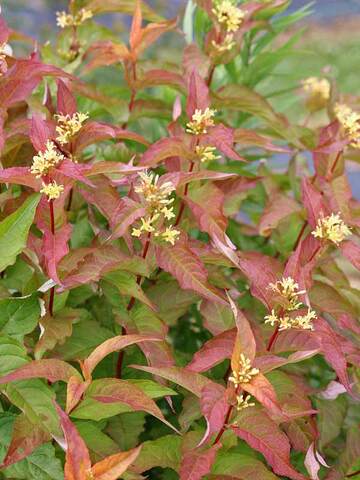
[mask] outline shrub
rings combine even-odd
[[[310,12],[306,9],[287,14],[288,0],[249,1],[207,0],[189,1],[183,19],[166,20],[141,1],[114,0],[70,1],[69,11],[58,13],[58,40],[35,48],[30,39],[9,29],[2,18],[0,28],[1,159],[0,294],[1,478],[34,480],[199,479],[306,479],[354,477],[360,466],[359,395],[360,328],[359,323],[359,203],[352,195],[346,172],[346,161],[359,162],[360,114],[356,110],[356,99],[340,94],[333,76],[318,72],[301,83],[276,76],[278,66],[297,53],[294,46],[300,35],[295,24]],[[133,16],[128,42],[96,22],[98,15],[117,11]],[[30,54],[18,58],[11,50],[19,40]],[[290,91],[292,113],[285,117]]]

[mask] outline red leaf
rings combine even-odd
[[[178,240],[175,245],[170,247],[160,246],[156,248],[156,256],[160,268],[173,275],[177,280],[182,288],[186,290],[192,290],[207,299],[225,304],[227,303],[221,292],[207,282],[208,274],[199,258],[193,252],[184,241]]]
[[[217,452],[222,445],[219,442],[208,449],[204,451],[192,450],[185,453],[182,460],[179,473],[180,477],[180,480],[200,480],[206,476],[210,471],[213,463],[214,463]]]
[[[74,153],[78,155],[89,145],[97,143],[108,139],[131,140],[147,146],[150,145],[145,138],[138,134],[124,129],[114,127],[104,123],[89,121],[81,128],[79,133],[74,140]]]
[[[351,395],[351,387],[347,371],[347,365],[346,358],[341,346],[342,342],[341,336],[337,334],[323,318],[319,317],[316,321],[315,326],[315,333],[320,345],[320,348],[326,360],[332,367],[338,375],[339,380],[344,386]]]
[[[210,129],[208,133],[203,137],[202,143],[207,145],[214,146],[219,150],[226,156],[234,160],[246,161],[246,159],[240,156],[233,148],[234,144],[234,130],[221,124],[219,124],[214,127]]]
[[[224,360],[231,357],[232,351],[233,351],[237,332],[235,328],[224,332],[216,336],[208,341],[195,353],[191,362],[187,365],[186,369],[195,372],[202,372],[208,370]]]
[[[294,200],[286,195],[280,194],[276,194],[269,197],[267,204],[263,212],[258,226],[259,234],[266,237],[270,236],[272,232],[279,224],[283,220],[287,217],[296,212],[300,212],[300,207],[298,203]]]
[[[34,175],[30,173],[30,169],[27,167],[10,167],[12,168],[0,169],[0,182],[5,183],[15,184],[22,185],[29,187],[37,191],[41,189],[42,183],[41,185],[41,180],[37,179]]]
[[[269,151],[288,153],[291,151],[288,148],[279,146],[272,143],[271,139],[259,134],[253,130],[241,128],[234,129],[234,138],[235,142],[240,143],[241,148],[252,147],[259,147]]]
[[[315,188],[307,177],[304,177],[302,181],[302,197],[304,205],[307,210],[308,216],[308,222],[312,228],[316,228],[317,220],[322,216],[320,215],[326,216],[327,212],[327,209],[324,203],[323,197],[319,191]]]
[[[59,416],[62,429],[64,433],[66,444],[66,456],[64,472],[65,474],[65,480],[86,480],[89,478],[91,470],[91,462],[89,452],[85,443],[74,425],[69,418],[55,402],[56,408]]]
[[[274,389],[272,385],[262,373],[260,373],[252,378],[251,382],[242,384],[241,385],[244,390],[253,396],[266,408],[270,415],[275,417],[277,419],[284,421],[288,418],[284,414],[278,402],[276,394]]]
[[[265,412],[254,407],[241,411],[237,417],[237,427],[232,427],[235,434],[249,444],[254,449],[262,453],[267,461],[271,466],[276,474],[291,478],[293,480],[305,480],[306,477],[296,471],[290,464],[290,443],[286,436],[273,421],[269,418]]]
[[[131,365],[131,367],[140,370],[159,376],[177,384],[188,390],[198,397],[200,398],[201,396],[202,389],[209,384],[213,383],[211,380],[197,373],[190,372],[185,369],[177,367],[167,367],[159,368],[136,365]]]
[[[77,180],[91,187],[94,187],[94,185],[91,181],[87,179],[85,175],[89,171],[91,167],[89,165],[77,164],[70,160],[64,159],[61,163],[57,168],[57,171],[63,175],[72,179]]]
[[[49,432],[44,431],[40,426],[31,422],[22,413],[16,417],[13,428],[11,442],[6,455],[2,463],[3,468],[9,466],[21,460],[29,455],[39,446],[51,439]]]
[[[244,254],[239,255],[239,265],[242,272],[247,276],[250,281],[251,293],[262,302],[270,309],[272,304],[273,293],[269,287],[269,283],[275,283],[281,275],[282,269],[280,262],[273,258],[256,252],[248,252]]]
[[[30,138],[35,150],[38,151],[44,151],[46,148],[46,143],[53,135],[55,130],[50,123],[45,120],[38,114],[33,114],[31,123],[30,132]]]
[[[140,452],[142,447],[140,446],[126,452],[122,452],[109,456],[97,463],[92,467],[92,473],[94,477],[94,480],[117,480],[128,468],[136,459]]]
[[[196,109],[202,110],[203,111],[210,106],[209,90],[203,78],[199,75],[195,69],[191,73],[189,80],[189,93],[187,101],[186,110],[188,117],[191,119]]]
[[[344,256],[351,262],[353,266],[359,270],[360,270],[360,247],[357,243],[350,241],[343,241],[339,246]]]
[[[36,378],[44,378],[51,382],[62,381],[66,382],[73,376],[81,377],[77,370],[69,364],[61,360],[55,359],[43,359],[41,360],[35,360],[19,368],[6,376],[0,378],[0,384],[4,384],[15,381]]]
[[[136,0],[134,13],[131,26],[129,42],[131,49],[131,50],[135,50],[138,44],[140,43],[141,39],[142,14],[141,9],[141,4],[139,0]]]
[[[58,80],[57,84],[58,88],[57,93],[57,113],[65,115],[74,115],[77,111],[77,105],[75,97],[72,93],[68,87],[62,80]]]
[[[226,391],[224,387],[218,384],[211,384],[206,385],[202,390],[201,393],[200,405],[201,411],[205,418],[207,423],[207,428],[203,438],[200,442],[198,446],[203,445],[215,432],[219,432],[224,425],[229,406],[227,399]]]
[[[162,340],[157,337],[153,336],[137,335],[120,335],[107,340],[97,347],[84,362],[83,366],[83,370],[85,378],[90,378],[93,371],[99,362],[104,358],[111,353],[115,352],[122,349],[126,347],[140,342],[151,341],[157,341]]]
[[[95,380],[91,385],[87,395],[93,398],[98,402],[107,404],[116,403],[123,403],[130,406],[135,411],[144,411],[157,418],[172,429],[177,431],[165,418],[161,411],[154,401],[149,397],[138,387],[130,382],[113,378],[109,378],[107,379]]]
[[[49,277],[57,283],[61,285],[61,281],[58,276],[57,271],[57,266],[60,261],[69,251],[68,242],[70,238],[72,228],[70,224],[66,224],[53,235],[51,231],[47,228],[45,229],[43,239],[43,251],[47,270]]]
[[[164,138],[159,140],[152,145],[150,147],[143,155],[139,164],[148,167],[153,167],[165,160],[165,159],[177,156],[191,160],[193,159],[193,154],[190,149],[185,146],[183,139],[176,137],[169,138]]]

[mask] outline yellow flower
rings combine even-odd
[[[192,120],[187,123],[186,130],[189,133],[196,135],[207,133],[208,127],[214,126],[214,117],[216,110],[207,107],[204,111],[200,110],[201,109],[196,109],[194,114],[192,116]]]
[[[135,187],[135,192],[142,196],[150,215],[158,213],[163,213],[165,217],[169,219],[173,217],[173,207],[168,206],[173,203],[174,199],[169,197],[175,188],[171,182],[165,182],[160,185],[159,182],[159,176],[151,172],[140,172],[139,175],[141,179],[140,184]]]
[[[309,77],[302,82],[303,87],[304,91],[312,96],[317,97],[325,101],[329,99],[330,97],[331,86],[329,81],[325,78]]]
[[[335,245],[339,245],[344,239],[352,234],[351,230],[344,222],[341,218],[339,214],[335,214],[333,213],[329,216],[321,218],[317,221],[317,225],[314,231],[311,232],[314,237],[333,242]]]
[[[56,139],[61,145],[65,145],[71,140],[74,135],[80,131],[82,127],[84,122],[88,119],[89,115],[86,113],[81,113],[77,112],[72,115],[57,115],[55,116],[57,120],[58,124],[56,128],[58,135]]]
[[[216,41],[212,40],[212,45],[216,50],[218,54],[224,53],[224,52],[232,50],[236,44],[234,40],[234,35],[232,34],[226,34],[225,38],[224,39],[221,43],[217,43]]]
[[[47,174],[50,168],[55,166],[64,159],[64,156],[58,152],[54,143],[48,140],[46,144],[46,150],[43,152],[39,151],[37,155],[33,157],[33,162],[30,170],[32,174],[39,178],[43,175]]]
[[[87,20],[93,17],[93,11],[83,8],[75,15],[69,14],[64,11],[56,13],[57,19],[57,25],[61,28],[71,27],[78,26],[85,22]]]
[[[249,383],[254,376],[258,375],[259,371],[257,368],[253,368],[251,364],[251,360],[249,359],[242,353],[240,356],[237,370],[232,372],[232,376],[229,377],[229,381],[233,383],[237,386],[243,383]]]
[[[236,397],[237,403],[236,407],[237,411],[240,411],[249,407],[251,407],[255,406],[255,403],[249,403],[251,397],[252,396],[248,395],[244,398],[244,395],[242,394]]]
[[[245,12],[239,8],[230,0],[223,0],[218,3],[212,11],[216,17],[219,23],[225,25],[226,31],[229,32],[236,32],[239,28],[245,17]]]
[[[196,154],[200,159],[201,162],[212,161],[221,158],[221,156],[215,155],[214,152],[216,151],[216,147],[208,146],[196,146],[195,150]]]
[[[334,110],[337,118],[342,127],[344,133],[347,138],[351,141],[350,145],[356,149],[360,149],[360,113],[356,112],[346,105],[342,104],[336,104]]]
[[[52,182],[47,184],[43,183],[43,188],[39,192],[44,194],[48,197],[48,201],[58,199],[64,190],[64,189],[63,185],[59,184],[56,183],[56,181],[52,181]]]
[[[174,245],[180,234],[180,231],[177,230],[172,228],[172,226],[168,227],[165,230],[161,235],[162,239],[168,242],[172,245]]]
[[[312,320],[317,318],[316,313],[308,307],[308,311],[306,315],[299,315],[293,318],[286,314],[281,316],[276,315],[274,308],[270,315],[265,316],[265,323],[270,323],[272,327],[277,323],[279,327],[279,331],[287,330],[292,328],[306,330],[313,330]]]
[[[302,303],[299,300],[298,296],[306,293],[304,290],[300,291],[298,285],[293,278],[289,277],[283,277],[279,282],[278,280],[275,284],[270,282],[269,287],[272,291],[276,293],[288,301],[288,305],[286,306],[286,310],[296,310],[301,307]]]

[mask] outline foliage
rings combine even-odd
[[[289,0],[260,0],[254,1],[190,0],[182,18],[166,20],[141,0],[70,0],[68,12],[58,12],[58,40],[39,47],[0,20],[0,146],[1,150],[0,285],[0,478],[32,480],[201,479],[356,479],[360,465],[359,401],[360,333],[359,323],[360,207],[348,184],[347,163],[360,161],[360,114],[356,110],[358,99],[342,94],[331,76],[305,78],[295,86],[283,78],[280,89],[273,83],[275,70],[297,54],[295,45],[302,34],[293,26],[310,12],[308,8],[287,15]],[[121,42],[110,29],[96,22],[101,15],[117,12],[132,16],[129,38]],[[297,114],[288,118],[279,109],[291,91]],[[31,53],[22,58],[13,52],[19,41]]]

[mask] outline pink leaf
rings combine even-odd
[[[188,390],[198,397],[200,398],[201,396],[202,389],[209,384],[213,383],[211,380],[200,374],[194,372],[190,372],[185,369],[177,367],[165,367],[159,368],[136,365],[131,365],[131,367],[159,376],[177,384]]]
[[[35,150],[38,151],[44,151],[46,148],[46,142],[52,138],[55,130],[51,124],[45,120],[38,114],[33,114],[30,130],[30,138]]]
[[[66,84],[62,80],[58,80],[57,84],[58,88],[57,93],[57,113],[65,115],[74,115],[77,111],[77,105],[75,97],[70,90]]]
[[[347,371],[347,364],[345,355],[341,347],[341,338],[330,326],[323,318],[319,317],[316,321],[315,328],[315,332],[319,342],[321,350],[327,362],[330,364],[337,374],[341,383],[343,384],[347,391],[351,394],[351,387]]]
[[[308,222],[312,228],[316,228],[317,220],[322,216],[320,215],[326,216],[327,212],[327,209],[324,203],[323,197],[319,191],[315,188],[307,177],[304,177],[302,181],[302,196],[303,202],[308,214]]]
[[[200,480],[204,478],[210,471],[213,463],[214,463],[217,452],[221,447],[221,443],[217,443],[208,449],[204,451],[192,450],[184,453],[179,472],[180,480]]]
[[[0,384],[4,384],[15,381],[36,378],[44,378],[51,382],[62,381],[66,382],[73,376],[81,377],[76,369],[69,364],[61,360],[55,359],[43,359],[41,360],[36,360],[24,365],[6,376],[0,378]]]
[[[227,303],[221,292],[207,282],[207,272],[199,258],[194,254],[185,241],[178,240],[175,245],[170,247],[160,246],[156,248],[156,255],[160,268],[173,275],[177,280],[182,288],[186,290],[192,290],[207,299],[225,304]]]
[[[205,418],[207,423],[207,428],[203,438],[200,442],[198,446],[203,445],[215,432],[219,432],[224,425],[227,412],[230,407],[227,400],[226,391],[224,387],[220,385],[211,383],[207,385],[202,389],[201,394],[200,405],[201,411]]]
[[[280,430],[276,423],[271,420],[264,411],[260,410],[254,407],[240,411],[237,420],[237,426],[232,428],[235,434],[246,442],[254,449],[263,454],[265,458],[276,474],[288,477],[293,480],[305,480],[306,477],[296,471],[292,466],[290,462],[290,444],[288,439],[284,433]]]
[[[43,239],[43,250],[44,256],[46,263],[47,270],[49,277],[57,283],[61,285],[61,281],[58,276],[57,271],[57,266],[60,261],[69,251],[68,242],[70,238],[72,228],[70,224],[65,224],[60,230],[56,231],[54,236],[48,228],[45,229]]]
[[[234,130],[221,124],[218,124],[209,130],[209,132],[203,137],[202,143],[207,145],[214,146],[226,156],[234,160],[246,161],[246,159],[240,156],[233,147],[234,145]]]
[[[0,169],[0,182],[5,183],[15,184],[22,185],[29,187],[37,191],[41,190],[41,180],[35,178],[35,176],[30,173],[30,169],[27,167],[11,167],[4,169]]]
[[[191,118],[197,108],[203,111],[210,106],[209,90],[203,78],[199,75],[195,69],[194,69],[190,76],[189,81],[189,93],[187,101],[186,110],[188,117]]]
[[[83,369],[84,375],[86,379],[90,378],[93,371],[99,362],[104,358],[111,353],[118,351],[126,347],[140,342],[151,341],[157,341],[162,340],[157,337],[153,336],[137,335],[120,335],[107,340],[98,346],[89,356],[84,362]]]
[[[130,406],[133,411],[144,411],[157,418],[172,429],[177,431],[165,418],[161,411],[154,401],[149,397],[138,387],[130,382],[113,378],[109,378],[107,379],[95,380],[91,385],[86,396],[92,398],[101,403],[107,404],[118,403],[122,403]]]
[[[344,241],[340,243],[340,248],[344,256],[351,262],[353,266],[359,270],[360,270],[360,246],[356,243],[352,241],[348,240],[349,241]]]
[[[232,329],[221,333],[205,343],[194,355],[192,361],[188,364],[186,368],[191,371],[198,372],[202,372],[208,370],[224,360],[230,358],[234,347],[236,336],[236,329]]]

